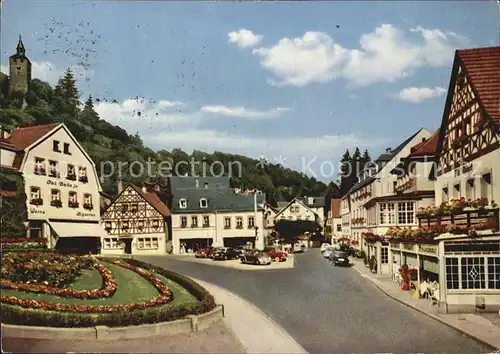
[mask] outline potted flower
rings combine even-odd
[[[399,270],[399,273],[402,279],[402,283],[401,290],[408,291],[409,291],[410,287],[410,273],[409,268],[407,264],[403,264]]]
[[[88,179],[86,175],[83,175],[79,177],[79,181],[85,183],[89,182],[88,181]]]
[[[43,205],[43,199],[41,198],[34,198],[30,200],[30,204],[33,205],[38,206]]]
[[[91,210],[93,209],[93,205],[90,203],[84,203],[83,206],[83,208],[87,210]]]
[[[75,201],[69,201],[68,204],[69,207],[72,208],[77,208],[79,207],[79,203]]]
[[[62,207],[62,201],[60,200],[52,200],[50,204],[50,205],[58,208]]]

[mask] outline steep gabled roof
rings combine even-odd
[[[155,193],[148,192],[144,192],[141,188],[130,183],[130,187],[133,189],[144,199],[156,210],[162,215],[166,217],[170,216],[170,211],[168,207],[161,201]]]
[[[409,158],[414,157],[419,157],[433,155],[435,154],[438,146],[439,136],[440,130],[437,130],[431,137],[413,147],[412,148],[410,153],[408,156]]]
[[[490,47],[467,49],[457,50],[455,55],[459,57],[470,80],[471,85],[475,90],[478,96],[477,98],[482,104],[485,110],[492,120],[500,123],[500,46]]]
[[[56,124],[40,125],[21,128],[17,128],[12,131],[9,138],[5,141],[16,148],[16,149],[23,150],[25,149],[41,138],[61,124],[62,123],[54,123]]]

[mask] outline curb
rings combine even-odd
[[[460,333],[469,337],[484,345],[490,349],[495,350],[500,349],[486,340],[468,332],[467,332],[459,327],[449,323],[444,319],[440,317],[422,310],[417,307],[415,307],[410,304],[395,297],[390,294],[381,286],[371,277],[362,273],[355,265],[350,268],[355,270],[363,277],[369,279],[373,285],[387,296],[392,299],[406,306],[440,322],[455,330]]]
[[[272,328],[257,328],[251,333],[247,333],[246,329],[242,331],[237,329],[232,326],[232,321],[237,321],[238,315],[232,317],[230,313],[224,317],[224,321],[235,335],[238,339],[247,353],[284,353],[307,354],[309,353],[280,325],[256,306],[252,303],[235,293],[226,289],[191,276],[190,278],[210,291],[215,298],[218,291],[223,291],[226,295],[232,297],[247,307],[251,311],[258,315],[262,319],[264,326],[269,326]],[[275,345],[279,343],[278,347],[268,348],[266,352],[263,347],[254,344],[250,337],[257,335],[260,344],[269,340],[270,334],[274,331],[275,336],[272,341]],[[210,287],[216,288],[209,290]]]
[[[172,321],[134,326],[118,327],[97,326],[93,327],[76,328],[51,327],[14,325],[1,323],[1,327],[2,337],[17,338],[48,339],[94,340],[110,340],[130,338],[148,338],[154,335],[171,335],[175,334],[196,332],[208,328],[212,324],[220,320],[224,317],[224,310],[223,305],[217,305],[215,309],[200,315],[189,315],[182,319]]]

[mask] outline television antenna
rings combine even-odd
[[[496,6],[498,10],[499,17],[498,28],[498,45],[500,45],[500,0],[492,0]]]

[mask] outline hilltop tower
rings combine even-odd
[[[28,91],[29,85],[31,81],[31,64],[30,60],[26,56],[26,51],[20,35],[16,50],[16,54],[9,57],[9,91],[8,89],[9,96],[12,92],[17,91],[26,94]]]

